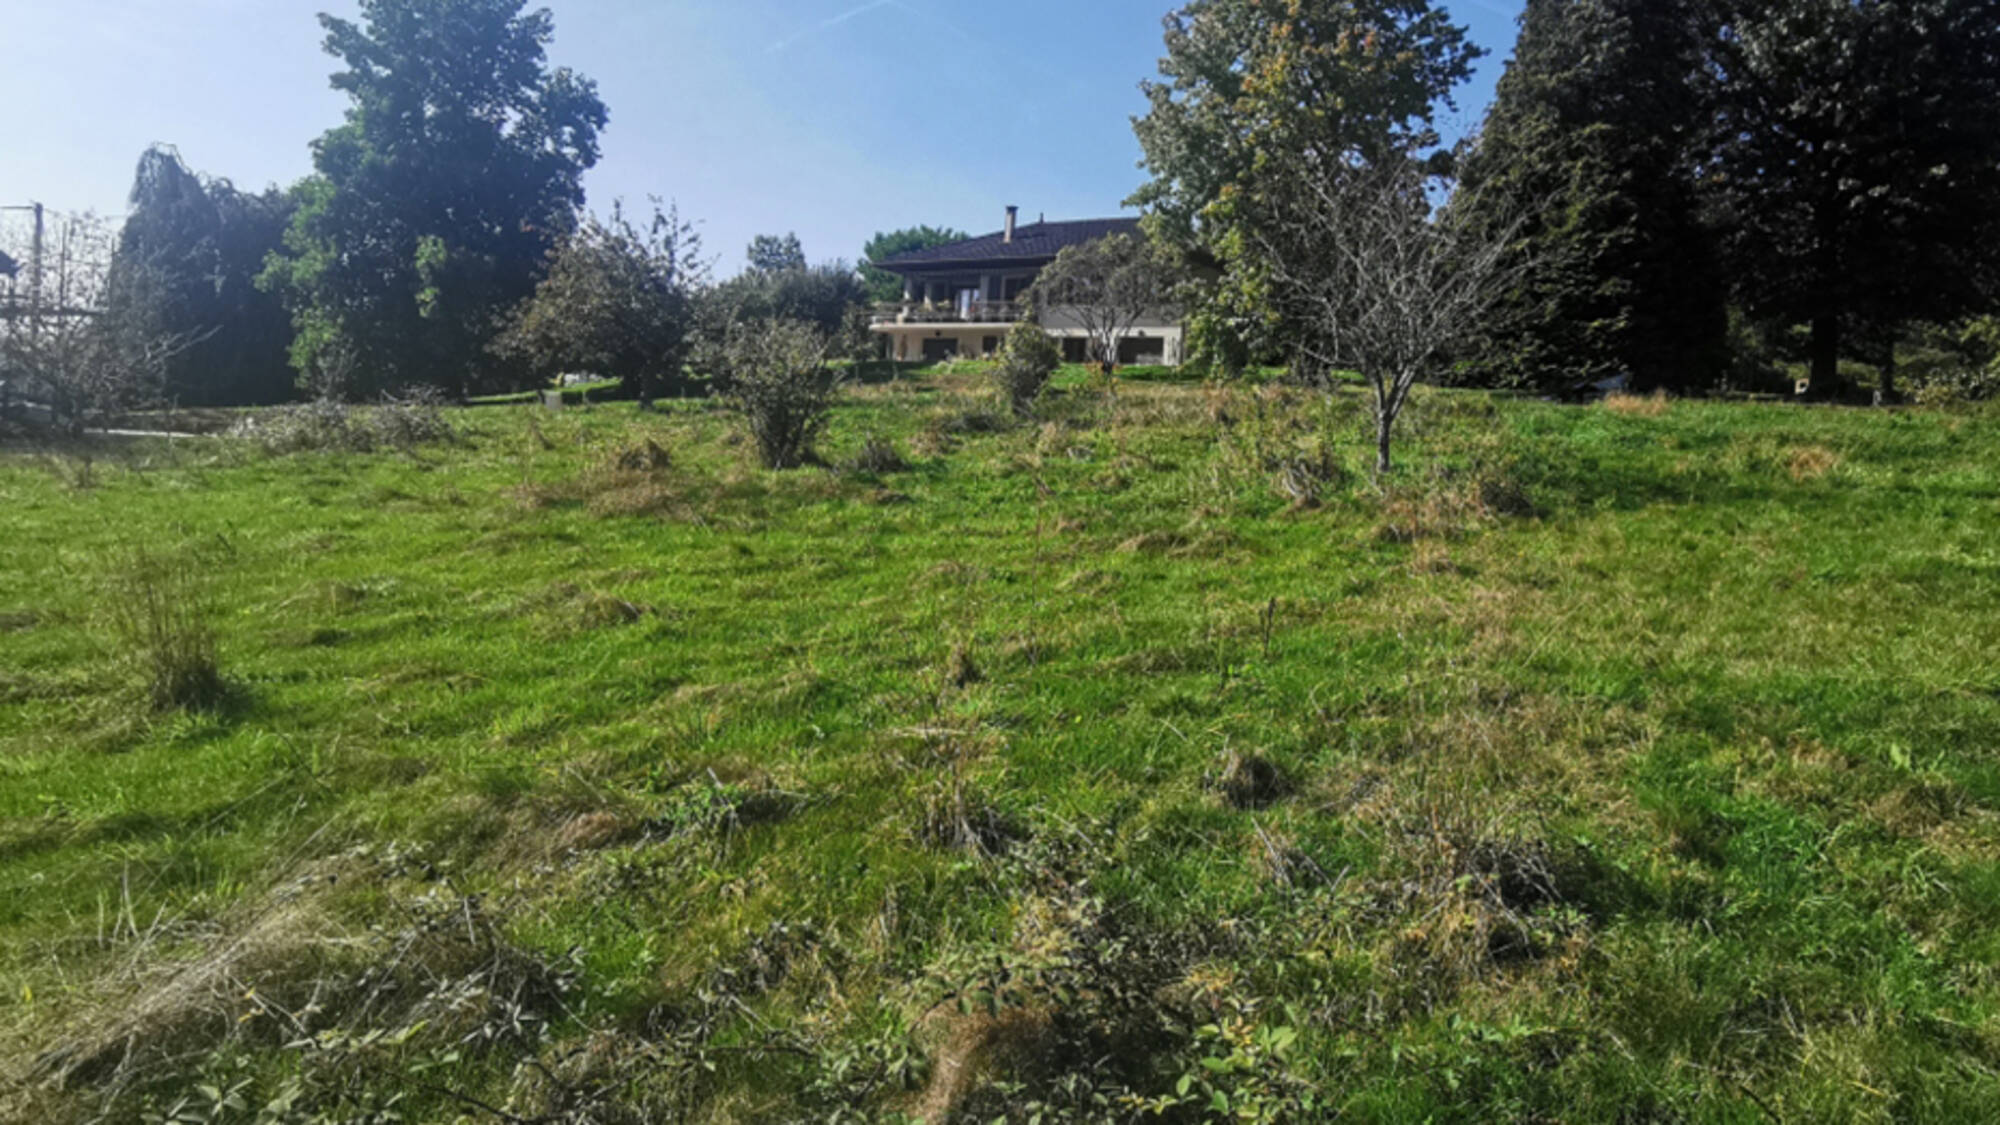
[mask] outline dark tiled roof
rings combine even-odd
[[[889,271],[952,263],[989,263],[1009,261],[1041,261],[1054,258],[1064,247],[1083,244],[1112,234],[1137,234],[1140,221],[1134,217],[1060,222],[1041,222],[1017,226],[1013,242],[1003,241],[1004,232],[998,231],[983,236],[893,256],[872,264]]]

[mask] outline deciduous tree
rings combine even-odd
[[[118,237],[116,227],[98,215],[51,215],[39,265],[16,283],[11,299],[0,310],[0,377],[6,380],[9,399],[41,403],[56,425],[75,434],[96,419],[160,402],[168,370],[174,359],[207,336],[210,330],[177,330],[172,327],[168,274],[129,259],[122,265],[123,298],[115,304],[108,302]]]
[[[1118,345],[1144,317],[1163,315],[1171,302],[1176,282],[1172,260],[1144,236],[1116,234],[1062,249],[1052,263],[1040,272],[1027,294],[1039,318],[1045,322],[1057,318],[1072,320],[1084,331],[1092,360],[1109,366],[1118,363]]]
[[[549,69],[544,56],[554,26],[547,10],[524,12],[523,0],[362,0],[359,23],[322,14],[326,50],[345,64],[331,81],[352,100],[344,122],[314,143],[315,177],[300,190],[301,207],[265,277],[285,299],[297,329],[291,356],[301,371],[344,374],[350,394],[403,383],[433,382],[457,394],[479,382],[501,317],[532,292],[545,267],[547,251],[571,228],[583,200],[582,175],[598,158],[597,137],[608,117],[592,83],[564,68]]]
[[[657,203],[644,227],[633,224],[618,206],[607,219],[588,218],[552,252],[548,274],[514,315],[498,346],[502,351],[523,359],[539,376],[551,377],[565,370],[586,370],[617,377],[645,408],[656,394],[685,377],[697,294],[707,274],[697,233],[672,210],[662,211]]]
[[[204,406],[266,404],[290,399],[295,388],[287,357],[291,334],[289,319],[278,297],[257,288],[256,279],[269,255],[280,248],[292,208],[286,196],[274,190],[256,196],[239,191],[226,180],[205,180],[190,171],[173,149],[156,145],[141,156],[130,197],[130,212],[121,229],[107,285],[107,315],[121,317],[133,301],[150,305],[143,315],[155,317],[161,330],[195,337],[199,341],[173,357],[164,372],[162,394],[179,404]]]
[[[1358,370],[1372,391],[1378,475],[1390,471],[1393,431],[1416,381],[1430,374],[1470,336],[1485,312],[1512,283],[1519,266],[1510,266],[1511,225],[1495,222],[1491,209],[1482,223],[1466,222],[1464,211],[1433,215],[1434,185],[1423,161],[1413,155],[1400,160],[1386,157],[1327,175],[1298,178],[1276,224],[1254,230],[1250,243],[1263,259],[1280,312],[1297,328],[1299,353],[1313,368]]]
[[[1150,232],[1185,257],[1201,307],[1191,309],[1208,333],[1232,337],[1231,345],[1296,350],[1297,328],[1270,322],[1269,279],[1252,245],[1294,220],[1284,212],[1293,179],[1329,176],[1348,165],[1435,148],[1434,115],[1482,52],[1467,42],[1464,29],[1426,0],[1194,0],[1166,17],[1161,79],[1144,84],[1149,110],[1133,122],[1151,179],[1130,201],[1146,209]]]

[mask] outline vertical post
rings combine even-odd
[[[45,210],[40,202],[31,203],[34,224],[31,253],[28,334],[31,350],[38,344],[41,330],[40,313],[44,276]]]

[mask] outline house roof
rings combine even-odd
[[[1003,231],[920,250],[898,254],[872,264],[879,268],[893,272],[959,264],[991,264],[1007,262],[1040,262],[1052,259],[1065,247],[1080,245],[1114,234],[1137,234],[1140,221],[1132,217],[1058,222],[1041,222],[1019,225],[1011,242],[1005,241]]]

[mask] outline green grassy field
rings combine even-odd
[[[711,405],[459,411],[460,440],[403,453],[264,455],[220,440],[129,446],[94,456],[0,455],[0,1120],[434,1121],[815,1120],[1969,1121],[1992,1118],[2000,1086],[2000,416],[1674,402],[1572,407],[1440,391],[1413,404],[1395,477],[1370,483],[1360,396],[1142,382],[1093,391],[1071,373],[1032,423],[998,417],[969,378],[910,375],[848,391],[814,470],[766,473]],[[224,684],[210,708],[156,710],[116,609],[147,597],[200,609],[216,632]]]

